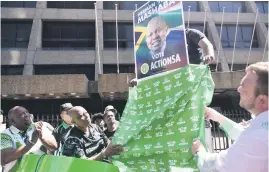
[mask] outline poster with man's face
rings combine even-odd
[[[137,79],[142,79],[159,74],[163,74],[166,72],[186,66],[189,63],[186,45],[185,32],[183,16],[183,6],[181,1],[150,1],[144,5],[140,8],[134,12],[133,21],[134,25],[135,56],[136,67],[136,71]]]

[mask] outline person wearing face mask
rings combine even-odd
[[[71,117],[71,121],[74,126],[68,133],[63,145],[63,148],[61,152],[61,155],[79,158],[91,160],[106,161],[110,157],[114,155],[119,155],[123,150],[122,145],[113,145],[105,135],[101,129],[96,125],[91,123],[90,115],[83,107],[79,106],[75,106],[68,111],[68,115]]]

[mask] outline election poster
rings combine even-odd
[[[185,66],[189,63],[187,51],[183,16],[183,8],[182,1],[150,1],[144,5],[140,8],[134,12],[133,21],[134,25],[135,57],[136,67],[136,71],[137,79],[141,79],[148,78],[157,74],[162,74]]]

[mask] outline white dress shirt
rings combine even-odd
[[[234,144],[229,148],[219,153],[210,153],[202,151],[197,153],[198,157],[198,166],[202,172],[214,171],[223,172],[268,172],[268,110],[258,115],[255,119],[253,119],[248,128],[244,129],[241,125],[234,122],[230,120],[225,121],[222,127],[231,139],[235,140]]]

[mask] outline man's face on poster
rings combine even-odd
[[[165,21],[158,17],[154,17],[156,18],[151,19],[149,23],[148,22],[147,31],[146,40],[148,48],[154,53],[159,53],[164,45],[166,41],[167,33],[168,28],[165,22]]]

